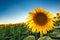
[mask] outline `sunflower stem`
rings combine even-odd
[[[36,39],[37,40],[38,39],[37,34],[38,33],[35,33]]]
[[[43,34],[41,32],[40,35],[41,40],[43,40]]]

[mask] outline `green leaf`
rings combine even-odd
[[[44,36],[43,39],[44,40],[53,40],[48,36]],[[41,38],[38,38],[38,40],[41,40]]]
[[[35,37],[33,36],[29,36],[23,39],[24,40],[35,40]]]
[[[54,39],[60,39],[60,28],[59,30],[58,28],[54,30],[53,33],[50,33],[49,36]]]

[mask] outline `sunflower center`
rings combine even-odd
[[[59,13],[56,14],[59,15]]]
[[[46,24],[47,22],[47,18],[49,17],[45,16],[47,15],[42,13],[38,13],[34,15],[36,16],[33,17],[33,21],[37,24],[42,26]]]

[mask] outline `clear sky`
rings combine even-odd
[[[55,15],[57,13],[55,12],[60,12],[60,0],[0,0],[0,24],[3,23],[3,24],[6,23],[16,23],[23,22],[25,19],[29,12],[33,11],[33,8],[40,8],[40,7],[50,12]]]

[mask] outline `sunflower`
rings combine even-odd
[[[54,18],[53,16],[53,21],[57,21],[58,19],[58,17],[56,15]]]
[[[26,20],[27,20],[26,23],[27,25],[28,23],[28,27],[32,29],[31,30],[32,32],[36,32],[39,33],[39,32],[43,34],[47,34],[47,31],[52,30],[54,28],[53,23],[52,19],[53,21],[53,16],[50,12],[46,12],[48,11],[41,9],[43,8],[34,8],[34,12],[29,12],[29,15]]]
[[[56,15],[57,18],[60,19],[60,13],[59,11]]]
[[[10,24],[8,25],[12,28],[14,28],[14,24]]]
[[[0,29],[3,27],[1,23],[0,25]]]
[[[58,18],[60,16],[60,12],[59,12],[55,15],[57,15]]]
[[[57,11],[56,16],[53,17],[54,21],[57,21],[60,17],[60,13],[58,12]]]

